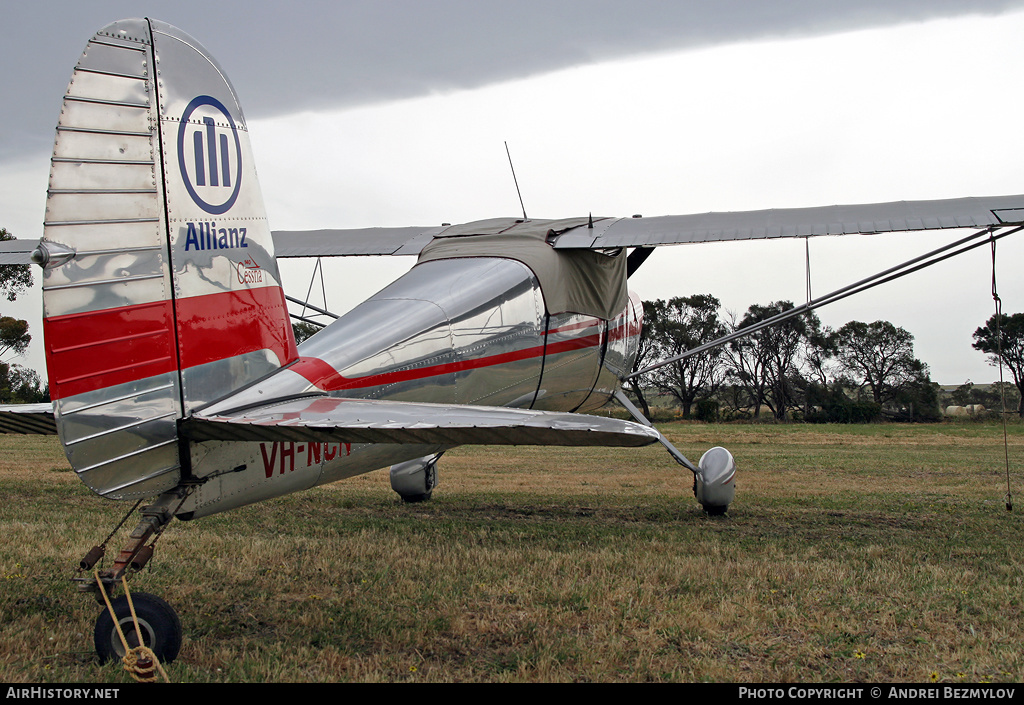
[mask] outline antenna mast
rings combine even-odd
[[[517,192],[520,202],[523,214],[523,219],[528,220],[520,190],[518,184],[508,146],[505,140],[505,147]]]

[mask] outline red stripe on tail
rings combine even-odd
[[[176,371],[178,363],[173,326],[173,310],[171,300],[44,318],[48,376],[52,399],[59,399]],[[177,300],[182,368],[189,368],[263,349],[272,350],[283,366],[298,357],[292,332],[279,323],[288,320],[287,307],[281,287],[264,287],[249,290],[186,298]]]

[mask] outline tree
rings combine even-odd
[[[733,407],[740,408],[740,400],[745,394],[747,406],[752,407],[754,418],[759,418],[761,407],[765,404],[767,381],[767,359],[762,347],[753,335],[731,342],[726,349],[726,355],[729,361],[729,377],[733,382]],[[750,326],[735,320],[735,314],[731,313],[730,329],[734,331]]]
[[[0,357],[12,351],[16,355],[23,355],[31,340],[27,321],[3,315],[0,319]],[[0,291],[9,301],[13,301],[33,283],[32,275],[28,265],[0,265]],[[27,390],[31,387],[31,380],[28,373],[34,374],[35,390],[40,393],[38,375],[31,370],[15,365],[0,364],[0,398],[12,401],[11,387]],[[14,237],[5,229],[0,227],[0,241],[14,240]],[[30,393],[26,390],[22,396]],[[16,401],[25,401],[20,398]]]
[[[913,335],[904,329],[889,322],[880,320],[869,324],[852,320],[836,331],[836,340],[839,362],[859,387],[870,391],[873,402],[883,406],[887,404],[913,404],[917,406],[926,405],[929,409],[937,403],[928,375],[927,366],[915,358],[913,352]],[[924,414],[924,409],[917,408],[913,413],[917,416]]]
[[[744,389],[754,410],[754,416],[759,417],[761,405],[767,405],[777,419],[787,419],[788,410],[798,405],[801,387],[805,386],[800,373],[800,366],[812,336],[820,336],[820,321],[812,312],[794,317],[735,341],[729,345],[728,353],[732,366],[731,374]],[[742,330],[795,307],[790,301],[778,301],[763,305],[752,304],[738,324],[733,324],[734,330]]]
[[[1009,408],[1018,407],[1023,397],[1014,383],[1003,381],[1004,382],[996,381],[990,385],[990,391],[984,394],[980,403],[984,403],[987,407],[995,409]]]
[[[835,331],[828,327],[821,327],[819,322],[816,317],[809,319],[804,352],[804,366],[809,381],[825,387],[834,382],[837,370],[833,361],[838,353],[838,349]]]
[[[38,373],[31,369],[19,365],[0,362],[0,403],[9,404],[49,402],[49,387],[43,388]]]
[[[297,321],[292,323],[293,331],[297,345],[311,337],[322,329],[322,327],[315,324],[304,321]]]
[[[657,313],[654,308],[654,303],[649,301],[643,301],[643,319],[637,346],[637,350],[632,367],[631,372],[635,373],[656,361],[657,349],[651,332]],[[653,373],[649,373],[629,379],[628,384],[636,397],[646,418],[651,419],[651,412],[643,390],[643,385],[650,383],[649,377]]]
[[[838,380],[829,385],[813,382],[808,386],[806,403],[809,410],[805,417],[805,421],[836,423],[868,423],[877,420],[882,410],[880,405],[870,401],[853,399],[846,393],[846,383],[842,380]]]
[[[900,388],[895,395],[893,402],[897,408],[896,413],[900,419],[912,421],[933,421],[941,419],[941,411],[939,405],[939,385],[930,381],[927,365],[917,360],[918,367],[916,377]]]
[[[27,321],[4,316],[0,320],[0,357],[9,352],[13,352],[18,355],[24,354],[32,338],[28,333],[28,325]]]
[[[999,366],[1001,362],[1011,373],[1014,383],[1021,395],[1018,410],[1018,415],[1024,419],[1024,313],[1016,313],[1011,315],[1001,314],[991,316],[984,326],[977,329],[973,334],[974,342],[972,346],[976,349],[989,355],[989,362],[994,366]]]
[[[974,399],[976,394],[973,383],[968,379],[964,384],[959,386],[951,394],[951,399],[954,405],[961,406],[967,406],[976,403]]]
[[[666,302],[660,299],[650,303],[650,332],[659,357],[670,358],[694,349],[723,336],[727,329],[718,316],[720,301],[710,294],[696,294],[688,297],[675,297]],[[724,380],[724,369],[721,363],[722,348],[715,348],[669,364],[652,373],[651,380],[660,390],[673,396],[679,403],[684,418],[690,418],[694,403],[699,399],[712,396]],[[645,319],[649,313],[645,302]]]
[[[43,388],[38,373],[28,368],[15,364],[0,362],[0,403],[31,403],[49,401],[49,387]],[[31,340],[27,321],[3,315],[0,319],[0,356],[11,352],[18,356],[24,354]],[[0,294],[4,295],[8,301],[13,301],[33,284],[33,277],[29,265],[0,265]],[[16,239],[4,228],[0,228],[0,242]]]

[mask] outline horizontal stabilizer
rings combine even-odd
[[[0,405],[0,433],[35,435],[57,435],[52,403],[48,403],[8,405]]]
[[[32,240],[14,239],[6,241],[0,241],[0,265],[19,265],[32,263],[31,256],[32,252],[39,246],[39,240]]]
[[[182,423],[182,432],[193,441],[291,441],[460,445],[465,444],[591,446],[644,446],[659,440],[659,432],[636,423],[587,415],[492,407],[318,397],[305,397],[300,399],[267,405],[234,413],[207,417],[197,413]]]
[[[4,240],[0,242],[0,265],[5,264],[32,264],[32,253],[39,245],[39,240]]]

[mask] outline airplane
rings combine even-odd
[[[107,499],[133,501],[142,516],[110,568],[90,573],[105,555],[106,541],[81,560],[80,587],[108,606],[97,619],[93,642],[102,660],[126,654],[117,627],[123,625],[130,649],[144,642],[164,664],[177,657],[183,633],[175,610],[156,595],[133,593],[137,630],[124,595],[112,600],[120,582],[145,567],[161,534],[174,519],[189,521],[388,467],[393,488],[406,502],[426,501],[436,487],[438,458],[462,444],[636,446],[658,443],[693,474],[695,498],[708,514],[724,514],[735,497],[736,460],[724,448],[712,448],[693,465],[628,401],[620,386],[633,372],[644,311],[626,281],[658,246],[714,241],[969,228],[977,232],[927,257],[945,257],[1017,232],[1024,226],[1024,195],[639,218],[580,217],[551,220],[507,217],[454,225],[291,232],[269,230],[244,115],[226,73],[201,43],[174,26],[149,18],[119,20],[94,33],[74,70],[57,125],[42,240],[0,243],[0,264],[35,263],[42,268],[46,365],[53,404],[0,408],[0,431],[58,434],[72,468],[89,489]],[[411,270],[297,346],[277,258],[359,255],[416,256]],[[589,415],[615,397],[635,418],[625,421]],[[794,315],[862,289],[863,282],[792,310]],[[902,272],[881,272],[881,281],[925,266],[915,259]]]

